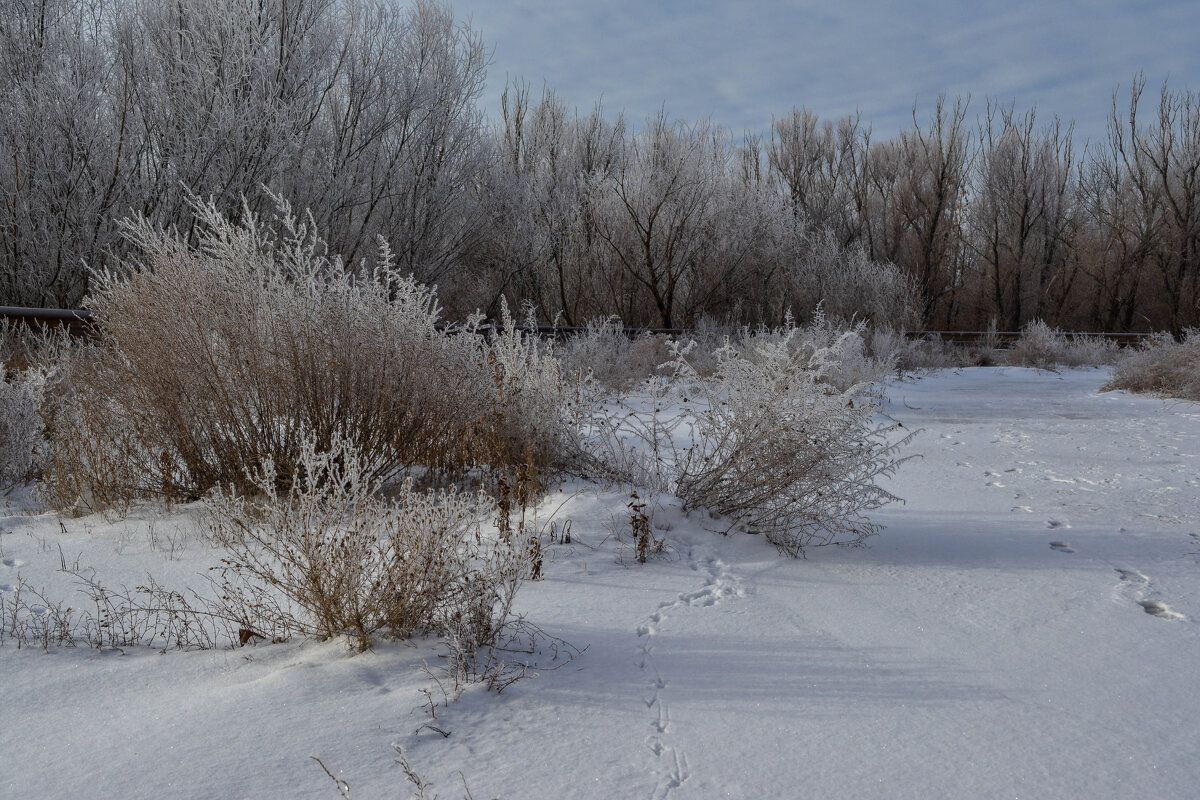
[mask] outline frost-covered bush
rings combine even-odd
[[[43,440],[43,424],[39,412],[47,376],[45,370],[33,368],[12,372],[0,361],[0,488],[7,488],[30,479],[37,468]]]
[[[199,224],[190,237],[159,229],[140,218],[126,223],[125,232],[136,253],[117,270],[97,276],[91,306],[97,314],[99,339],[84,368],[73,374],[75,406],[64,406],[60,419],[68,425],[81,419],[98,442],[89,454],[61,439],[54,452],[62,474],[81,479],[59,481],[61,505],[110,493],[87,485],[88,468],[109,448],[138,461],[132,494],[165,493],[177,499],[197,497],[218,484],[246,489],[245,478],[270,460],[281,489],[297,476],[301,437],[314,436],[319,450],[329,450],[335,430],[350,440],[379,481],[409,472],[429,481],[459,482],[471,470],[520,466],[543,476],[560,467],[567,455],[561,452],[574,402],[552,353],[541,353],[531,340],[510,330],[490,340],[441,324],[436,292],[395,271],[390,251],[382,241],[374,264],[348,265],[326,251],[310,220],[297,217],[281,200],[277,219],[268,224],[248,213],[239,225],[226,220],[211,203],[192,202]]]
[[[1058,366],[1070,367],[1101,366],[1113,363],[1118,353],[1118,346],[1112,341],[1084,335],[1068,335],[1049,326],[1041,320],[1035,320],[1024,327],[1020,336],[1007,353],[1007,362],[1012,365],[1051,370]]]
[[[950,343],[937,336],[912,338],[893,328],[884,326],[869,329],[863,333],[867,350],[876,361],[886,364],[893,364],[896,371],[901,373],[922,370],[950,369],[979,363],[981,355],[973,355],[961,346]]]
[[[675,380],[695,400],[690,445],[676,463],[674,489],[688,507],[705,507],[767,537],[782,552],[796,556],[809,547],[830,544],[857,544],[879,529],[864,513],[897,499],[877,484],[877,479],[891,474],[899,463],[896,453],[901,443],[890,440],[894,428],[874,423],[874,406],[854,398],[862,388],[856,385],[836,388],[821,377],[837,372],[837,350],[828,347],[815,350],[807,361],[795,357],[803,329],[793,328],[782,334],[750,341],[749,352],[730,345],[717,351],[715,373],[705,380],[690,363],[686,348],[677,348],[673,365]]]
[[[646,333],[633,337],[628,334],[619,318],[611,317],[589,321],[583,330],[567,338],[563,343],[558,355],[565,373],[569,375],[585,375],[590,372],[598,386],[613,389],[626,389],[657,374],[658,367],[670,360],[667,336]]]
[[[872,260],[862,245],[843,246],[831,230],[805,234],[803,251],[786,272],[790,290],[798,303],[797,310],[805,320],[809,309],[819,309],[832,318],[864,320],[876,325],[889,325],[901,328],[911,327],[919,318],[920,303],[915,280],[901,268],[892,263]]]
[[[736,344],[737,351],[745,358],[757,361],[763,353],[774,353],[775,349],[763,345],[771,344],[783,347],[800,368],[812,373],[815,379],[840,391],[851,389],[863,390],[886,377],[896,366],[891,354],[873,355],[867,352],[865,338],[868,331],[864,322],[849,326],[830,319],[818,307],[809,325],[797,327],[790,314],[786,315],[784,324],[777,328],[744,329]],[[709,358],[720,365],[719,348],[715,348]]]
[[[1068,337],[1068,346],[1063,355],[1061,364],[1068,367],[1095,367],[1112,365],[1120,358],[1120,348],[1118,344],[1110,339],[1082,334],[1073,334]]]
[[[534,334],[523,332],[515,323],[502,299],[500,326],[491,336],[478,339],[481,350],[480,361],[485,365],[484,380],[480,390],[487,400],[486,411],[470,426],[468,446],[473,462],[486,467],[501,481],[499,496],[502,506],[514,499],[523,506],[532,499],[530,492],[543,483],[545,478],[570,464],[580,450],[580,425],[597,399],[593,383],[587,374],[567,374],[557,358],[553,342],[543,342]]]
[[[412,465],[443,466],[466,458],[453,447],[484,409],[474,338],[447,336],[436,328],[440,311],[434,291],[396,272],[389,249],[382,242],[375,265],[352,267],[329,255],[311,225],[294,215],[282,201],[278,221],[268,226],[248,213],[240,225],[228,221],[212,203],[193,202],[198,221],[194,244],[181,234],[160,230],[141,217],[125,224],[125,234],[137,252],[116,271],[98,275],[90,303],[98,318],[101,368],[90,374],[83,389],[113,399],[125,417],[139,429],[143,447],[162,457],[161,480],[194,495],[220,483],[237,485],[269,459],[284,484],[296,473],[302,435],[314,436],[322,449],[328,449],[335,429],[345,434],[382,479]]]
[[[827,320],[819,310],[810,326],[798,327],[789,320],[780,328],[745,329],[711,351],[673,341],[666,374],[629,395],[612,398],[592,420],[587,443],[592,459],[587,471],[592,477],[630,487],[677,494],[689,508],[704,507],[766,537],[783,552],[796,556],[812,545],[857,543],[878,530],[865,513],[895,498],[874,482],[896,469],[898,449],[908,438],[894,436],[892,427],[874,423],[873,384],[893,369],[891,357],[875,358],[864,353],[864,326],[849,328]]]
[[[174,470],[169,456],[156,455],[145,444],[144,431],[105,388],[112,378],[105,363],[107,354],[93,345],[83,345],[64,352],[56,363],[53,377],[47,388],[41,409],[45,423],[47,446],[41,486],[44,497],[53,508],[68,514],[112,511],[118,514],[126,513],[134,499],[148,495],[162,496],[169,502],[175,499],[171,480]]]
[[[238,620],[247,634],[271,640],[297,634],[319,637],[347,636],[362,650],[378,636],[402,638],[431,632],[452,639],[456,652],[469,652],[494,642],[508,616],[514,594],[528,574],[527,544],[488,534],[482,527],[498,513],[494,501],[481,492],[417,491],[407,479],[387,498],[381,496],[379,483],[371,477],[379,472],[347,439],[335,434],[330,450],[318,450],[315,439],[303,438],[298,459],[299,477],[282,490],[270,459],[248,476],[250,495],[223,488],[209,494],[207,528],[213,540],[227,549],[218,583],[228,617]]]
[[[1058,365],[1061,354],[1067,346],[1066,337],[1060,331],[1051,328],[1041,320],[1036,320],[1023,327],[1020,336],[1007,353],[1007,362],[1013,365],[1049,370]]]
[[[1192,329],[1186,332],[1182,341],[1177,341],[1168,334],[1158,335],[1138,349],[1126,351],[1117,361],[1113,368],[1111,380],[1104,386],[1105,390],[1122,389],[1136,392],[1149,393],[1200,401],[1200,330]]]

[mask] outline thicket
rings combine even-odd
[[[137,501],[204,502],[206,538],[224,550],[213,599],[189,599],[156,585],[112,592],[92,576],[82,583],[98,612],[79,615],[28,587],[0,606],[4,634],[19,642],[210,646],[222,636],[275,641],[293,636],[342,637],[361,650],[379,638],[435,634],[448,644],[455,675],[497,676],[491,656],[512,625],[511,606],[518,587],[541,571],[541,542],[522,520],[544,487],[563,471],[638,481],[620,457],[621,411],[605,405],[589,362],[603,366],[613,387],[656,384],[695,401],[642,443],[675,458],[653,465],[690,508],[708,508],[797,556],[814,544],[855,543],[876,530],[865,514],[893,497],[875,483],[898,464],[889,429],[875,426],[861,389],[893,366],[863,352],[863,324],[847,330],[817,312],[810,327],[743,329],[716,348],[717,329],[705,332],[706,348],[653,336],[628,341],[613,320],[598,323],[566,349],[522,331],[501,300],[499,327],[483,328],[477,315],[460,326],[442,324],[436,291],[398,272],[391,249],[381,240],[375,259],[351,266],[328,250],[311,215],[298,215],[280,198],[270,219],[244,209],[235,223],[210,200],[189,199],[196,223],[187,235],[136,216],[121,225],[129,246],[122,260],[94,275],[89,303],[95,313],[88,339],[47,349],[43,361],[0,374],[0,440],[4,478],[13,482],[37,475],[43,497],[58,511],[124,513]],[[640,559],[653,547],[648,518],[638,505]],[[619,437],[612,449],[596,448],[596,431]],[[671,436],[674,429],[689,431],[690,444],[680,451]]]
[[[269,461],[281,489],[305,474],[298,460],[308,438],[324,453],[338,436],[348,439],[369,469],[368,480],[388,482],[407,473],[433,485],[464,480],[468,474],[521,491],[565,467],[571,451],[571,418],[589,399],[583,379],[570,387],[555,362],[510,320],[490,338],[475,334],[474,327],[443,326],[435,291],[399,274],[389,247],[380,243],[376,261],[352,271],[339,257],[330,257],[310,218],[302,221],[283,203],[273,222],[247,213],[239,225],[228,221],[211,202],[194,201],[193,241],[137,218],[122,226],[135,249],[117,268],[99,275],[89,302],[96,313],[95,338],[65,358],[46,411],[53,458],[47,482],[57,507],[93,510],[146,495],[172,501],[195,500],[216,486],[250,489],[252,475]]]
[[[1191,328],[1180,341],[1166,335],[1157,336],[1138,349],[1128,351],[1116,361],[1110,382],[1106,385],[1105,389],[1120,389],[1200,401],[1200,331]]]
[[[310,216],[297,217],[282,200],[271,220],[247,212],[234,224],[211,203],[194,198],[192,239],[135,217],[121,226],[131,245],[128,257],[93,280],[91,338],[60,351],[40,370],[30,367],[2,385],[0,419],[41,444],[41,488],[47,501],[61,512],[123,512],[140,500],[207,503],[207,537],[225,550],[216,599],[201,608],[171,605],[165,619],[218,619],[242,637],[343,636],[362,649],[379,636],[437,635],[450,645],[453,669],[477,674],[476,652],[494,646],[508,625],[514,592],[538,570],[538,548],[518,520],[544,487],[579,456],[578,426],[594,400],[587,375],[567,380],[552,348],[521,332],[503,308],[504,325],[485,334],[474,319],[462,326],[442,325],[436,292],[398,273],[391,250],[380,241],[376,260],[353,269],[328,252]],[[140,642],[163,613],[130,595],[111,612],[135,621]],[[15,475],[27,468],[29,444],[8,436],[5,469]]]
[[[222,490],[210,496],[206,527],[214,542],[226,548],[217,583],[227,616],[239,621],[240,629],[269,641],[297,634],[323,638],[347,636],[362,650],[382,635],[402,639],[434,632],[449,641],[455,658],[468,658],[480,648],[495,644],[508,619],[517,588],[530,576],[529,543],[481,531],[496,521],[497,503],[484,492],[416,491],[410,478],[385,498],[370,463],[349,439],[338,436],[326,450],[318,450],[315,439],[305,439],[298,458],[303,473],[281,490],[270,460],[250,476],[253,493]]]
[[[1034,320],[1022,329],[1021,335],[1009,350],[1003,354],[1003,361],[1008,364],[1045,369],[1054,369],[1060,366],[1068,367],[1105,366],[1113,364],[1119,358],[1119,348],[1112,340],[1077,334],[1069,335],[1052,328],[1041,320]]]
[[[520,82],[510,86],[490,125],[478,102],[486,78],[487,50],[479,34],[439,3],[384,0],[185,0],[167,5],[143,0],[43,0],[7,4],[0,47],[0,303],[77,307],[91,287],[85,267],[113,267],[129,255],[118,221],[135,213],[188,239],[199,221],[187,191],[201,193],[224,214],[268,214],[275,204],[265,186],[312,212],[329,245],[352,265],[373,252],[380,233],[391,241],[398,272],[439,287],[451,319],[531,303],[541,319],[577,324],[617,314],[627,325],[691,326],[707,316],[732,324],[780,324],[788,308],[804,323],[820,304],[828,316],[905,327],[1018,330],[1034,320],[1071,330],[1170,330],[1176,335],[1200,322],[1200,104],[1193,92],[1168,88],[1147,99],[1142,77],[1113,99],[1106,135],[1082,148],[1068,123],[989,102],[972,121],[966,103],[942,101],[893,138],[883,139],[858,117],[824,121],[802,107],[782,115],[767,132],[739,141],[716,125],[655,118],[633,124],[598,107],[580,114],[548,90],[537,98]]]
[[[893,429],[874,424],[862,383],[882,376],[893,363],[864,355],[861,327],[845,330],[820,318],[808,328],[744,330],[713,352],[691,355],[695,342],[662,341],[670,363],[648,382],[682,402],[663,426],[644,427],[640,444],[654,454],[645,473],[627,470],[622,407],[600,406],[592,379],[563,369],[553,345],[522,334],[504,312],[505,327],[488,338],[474,327],[439,329],[433,295],[409,280],[395,282],[385,260],[359,278],[348,276],[337,259],[314,256],[319,240],[284,209],[275,225],[233,224],[197,204],[209,228],[193,247],[138,220],[127,226],[144,258],[100,278],[94,341],[57,350],[43,367],[25,367],[2,385],[0,416],[25,438],[6,451],[5,473],[22,478],[39,471],[46,499],[63,511],[125,511],[139,499],[204,500],[206,538],[224,550],[211,597],[183,595],[155,584],[113,591],[77,568],[72,572],[97,611],[78,613],[22,582],[14,598],[0,597],[0,641],[52,645],[210,647],[220,641],[282,640],[295,635],[343,638],[360,650],[380,638],[435,634],[448,645],[454,679],[510,680],[514,674],[496,660],[496,647],[515,630],[510,608],[518,587],[541,571],[541,542],[522,522],[545,480],[564,469],[676,492],[689,508],[706,508],[796,556],[821,543],[855,544],[877,530],[866,513],[893,498],[875,482],[898,466]],[[387,368],[365,352],[347,362],[343,334],[324,325],[332,312],[399,326],[384,334],[409,334],[425,348],[384,353],[408,379],[434,390],[439,369],[463,370],[455,390],[478,397],[472,404],[455,397],[380,391],[353,402],[335,386]],[[198,293],[172,327],[163,316],[182,286]],[[634,493],[640,561],[656,543]],[[403,419],[418,419],[401,443],[375,437]],[[612,322],[596,327],[590,350],[611,334]],[[274,337],[285,311],[292,323],[286,342]],[[244,313],[230,329],[231,304]],[[686,431],[687,445],[680,449],[675,432]]]
[[[278,241],[213,219],[221,243],[188,248],[163,231],[152,238],[173,257],[143,272],[144,262],[120,279],[105,275],[95,342],[70,349],[43,370],[28,368],[1,386],[0,419],[23,437],[3,450],[5,473],[26,479],[31,437],[45,450],[40,465],[44,497],[61,511],[98,510],[120,514],[140,499],[204,500],[206,539],[224,550],[211,598],[198,593],[193,601],[154,585],[116,592],[76,573],[98,611],[72,613],[68,603],[53,603],[24,583],[12,600],[0,596],[0,637],[24,643],[108,646],[210,647],[222,639],[279,641],[293,636],[342,637],[361,650],[378,638],[436,634],[449,648],[451,677],[508,680],[493,649],[514,630],[510,607],[519,585],[537,573],[539,551],[523,526],[510,524],[572,454],[571,441],[554,438],[571,429],[565,418],[578,395],[564,392],[550,355],[510,328],[493,337],[436,328],[432,293],[405,281],[390,300],[383,289],[398,289],[383,267],[370,279],[348,281],[335,262],[322,261],[321,272],[275,273]],[[402,351],[348,353],[328,323],[330,314],[373,315],[371,330],[378,336],[408,332],[425,347]],[[199,310],[165,340],[146,338],[171,302],[166,288],[196,289]],[[272,289],[290,313],[295,341],[275,340],[280,306],[263,306],[231,327],[214,310],[262,299],[263,289]],[[389,369],[423,392],[392,392],[386,381],[371,395],[369,377],[387,378]],[[459,371],[452,394],[431,395],[443,370]],[[337,391],[338,378],[350,380],[363,395]],[[50,389],[35,397],[46,372],[52,375]],[[397,443],[391,426],[409,421]],[[214,273],[241,281],[205,282]]]
[[[881,378],[881,371],[864,371],[859,331],[844,331],[827,343],[820,342],[821,329],[806,331],[790,326],[718,349],[712,376],[699,375],[684,349],[677,349],[671,366],[679,389],[690,394],[697,406],[686,449],[676,455],[673,488],[687,506],[706,508],[762,535],[782,552],[795,557],[815,546],[833,544],[856,545],[879,530],[866,513],[897,499],[880,486],[879,479],[891,475],[899,464],[898,449],[908,440],[892,426],[875,423],[875,407],[860,396],[871,380]]]

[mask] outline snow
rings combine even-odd
[[[666,552],[642,566],[628,538],[628,494],[573,484],[545,499],[538,524],[572,519],[572,543],[549,547],[543,580],[524,586],[517,604],[530,623],[585,650],[575,661],[539,656],[547,670],[496,695],[477,685],[430,717],[423,688],[438,700],[439,649],[432,643],[388,643],[354,656],[340,642],[304,642],[199,652],[0,649],[0,797],[338,797],[338,789],[308,756],[316,755],[361,798],[408,796],[393,743],[441,797],[483,798],[1054,797],[1193,797],[1200,782],[1200,696],[1193,677],[1200,650],[1200,406],[1099,390],[1107,372],[979,368],[892,383],[885,412],[917,434],[906,462],[886,487],[906,501],[873,513],[887,528],[861,549],[821,548],[800,560],[781,559],[760,537],[718,533],[728,526],[701,513],[684,515],[671,497],[655,497],[653,524]],[[64,560],[95,568],[102,582],[133,585],[151,574],[162,584],[204,588],[202,573],[220,557],[199,538],[191,511],[63,521],[13,508],[0,522],[0,589],[10,593],[17,577],[65,597],[71,580],[57,571]]]

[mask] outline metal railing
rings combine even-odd
[[[91,336],[92,311],[85,309],[49,309],[0,306],[0,319],[8,320],[33,325],[53,325],[66,326],[73,335]]]
[[[84,336],[91,335],[91,324],[95,316],[89,309],[49,309],[0,306],[0,318],[36,325],[66,325],[72,334]],[[1020,331],[917,331],[903,331],[904,336],[911,339],[938,339],[974,347],[992,340],[1000,347],[1010,347],[1021,335]],[[1080,332],[1063,332],[1068,336],[1089,336],[1111,340],[1122,346],[1135,345],[1154,335],[1146,333]],[[586,326],[517,326],[520,330],[537,333],[544,336],[568,336],[586,331]],[[694,333],[693,328],[622,328],[623,332],[630,337],[646,334],[679,336]],[[478,328],[482,332],[494,330],[494,326],[485,325]]]

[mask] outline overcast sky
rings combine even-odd
[[[972,96],[971,111],[982,111],[988,97],[1025,108],[1036,104],[1040,118],[1075,119],[1077,134],[1084,138],[1102,137],[1114,87],[1127,88],[1134,73],[1143,70],[1153,94],[1167,77],[1174,88],[1200,89],[1200,0],[1000,0],[988,3],[941,0],[741,0],[451,0],[459,18],[469,18],[495,52],[484,102],[490,116],[497,117],[505,77],[526,79],[537,94],[545,83],[583,112],[601,98],[610,116],[622,110],[637,123],[664,106],[672,118],[691,120],[707,117],[737,133],[768,130],[772,118],[785,115],[794,106],[807,106],[824,118],[836,118],[859,109],[878,137],[890,137],[910,122],[914,102],[922,122],[939,94]]]

